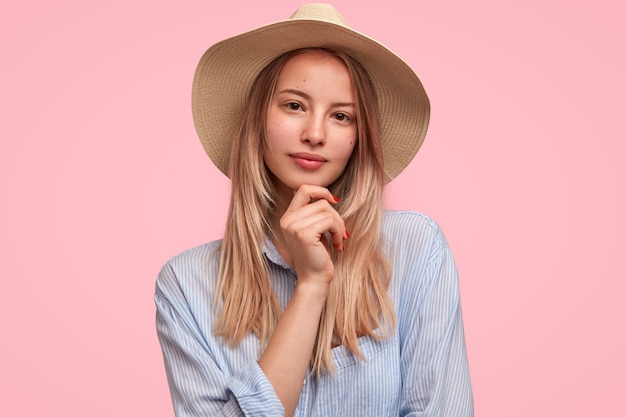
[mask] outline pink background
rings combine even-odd
[[[626,333],[624,250],[626,119],[626,15],[622,1],[396,1],[334,1],[351,25],[388,45],[406,59],[419,73],[432,99],[432,123],[426,142],[413,164],[389,187],[388,207],[419,210],[433,216],[445,230],[461,273],[466,334],[478,417],[625,415]],[[1,182],[0,231],[3,278],[0,282],[2,343],[0,349],[1,416],[173,416],[154,324],[153,287],[160,266],[174,253],[221,236],[227,203],[228,183],[203,154],[190,115],[190,85],[196,62],[209,44],[226,37],[287,16],[300,4],[292,1],[100,1],[20,1],[3,5],[0,17]]]

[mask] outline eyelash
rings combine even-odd
[[[286,104],[286,107],[290,110],[298,110],[302,109],[302,105],[296,102],[290,102]],[[294,108],[294,106],[297,106],[297,108]]]
[[[342,122],[348,122],[352,120],[351,116],[343,112],[338,112],[334,114],[333,115],[333,116],[337,121]],[[288,109],[294,111],[298,111],[302,109],[303,107],[300,103],[294,102],[289,102],[284,105],[288,108]]]
[[[338,121],[342,122],[346,121],[346,122],[351,120],[351,117],[345,113],[339,112],[340,113],[336,113],[333,115]],[[342,118],[341,119],[336,116],[342,116]]]

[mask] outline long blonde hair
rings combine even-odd
[[[379,118],[375,95],[366,72],[358,62],[344,53],[332,50],[324,49],[344,62],[350,74],[357,104],[357,141],[351,157],[342,175],[328,187],[333,194],[342,198],[335,207],[351,233],[344,252],[331,252],[335,273],[321,318],[311,361],[314,374],[334,370],[331,352],[332,346],[343,345],[359,358],[363,358],[357,339],[365,335],[378,339],[389,337],[395,324],[394,308],[387,292],[390,278],[389,264],[381,248],[382,197],[384,184],[383,160],[379,129]],[[214,312],[219,315],[214,332],[236,346],[246,335],[253,333],[265,344],[271,335],[280,314],[280,306],[270,284],[268,264],[262,249],[265,238],[272,235],[270,220],[274,199],[272,182],[263,161],[263,150],[266,145],[266,114],[280,71],[289,59],[305,50],[296,50],[280,56],[267,66],[255,80],[239,129],[234,138],[230,156],[231,200],[224,238],[222,242],[219,273]]]

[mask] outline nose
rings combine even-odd
[[[304,130],[302,138],[303,142],[307,142],[313,146],[323,145],[326,140],[325,129],[323,117],[311,115],[308,119]]]

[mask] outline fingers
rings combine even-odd
[[[296,192],[286,212],[281,221],[281,226],[292,234],[300,235],[300,239],[312,243],[319,242],[325,233],[329,232],[333,248],[338,252],[344,249],[343,240],[349,236],[342,218],[331,206],[339,202],[338,198],[333,196],[326,188],[309,185],[303,185]]]
[[[295,193],[287,210],[287,211],[296,210],[310,204],[313,201],[322,199],[332,205],[336,204],[339,200],[337,197],[333,196],[327,188],[311,185],[301,185]]]
[[[326,200],[318,200],[298,210],[291,213],[286,213],[281,221],[281,227],[289,234],[296,237],[300,241],[305,244],[314,244],[322,240],[327,231],[330,236],[330,242],[336,251],[343,251],[343,240],[348,237],[343,220],[339,215],[329,204]]]

